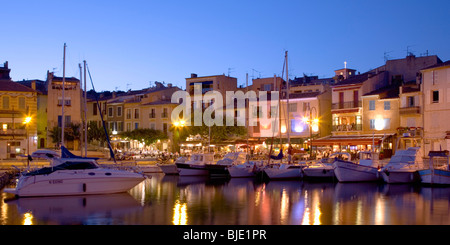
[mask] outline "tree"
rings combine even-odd
[[[164,140],[168,138],[167,134],[163,133],[161,130],[149,129],[145,129],[139,128],[141,129],[136,129],[132,131],[126,131],[121,133],[120,136],[123,138],[128,138],[134,140],[140,141],[141,142],[143,141],[146,145],[150,145],[154,143],[158,140]]]

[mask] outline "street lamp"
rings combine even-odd
[[[23,124],[24,122],[26,129],[27,145],[27,167],[29,167],[30,158],[29,149],[29,139],[28,126],[32,119],[30,116],[29,116],[25,117]]]
[[[312,112],[314,109],[316,116],[317,114],[317,109],[314,107],[309,107],[308,105],[309,111],[309,118],[307,117],[303,117],[303,122],[309,125],[310,140],[309,145],[310,143],[310,158],[311,158],[313,154],[312,149],[312,143],[313,139],[312,136],[312,132],[318,132],[319,130],[319,121],[318,117],[313,118],[312,116]]]

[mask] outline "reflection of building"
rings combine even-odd
[[[422,73],[422,89],[424,101],[424,109],[423,114],[424,124],[424,130],[425,152],[433,150],[450,150],[450,123],[449,125],[450,117],[450,61],[449,61],[420,70]]]
[[[10,77],[10,70],[8,67],[8,62],[5,62],[3,66],[0,69],[0,155],[0,159],[16,158],[19,154],[27,154],[27,145],[30,147],[29,152],[31,153],[37,149],[37,91],[28,87],[12,81]],[[25,118],[29,116],[31,117],[31,121],[28,126],[24,124]]]

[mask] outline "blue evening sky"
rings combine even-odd
[[[428,54],[437,55],[444,61],[450,59],[450,1],[382,0],[289,1],[285,0],[265,1],[236,0],[182,1],[114,1],[79,0],[75,1],[15,1],[3,1],[1,5],[2,36],[0,40],[0,63],[9,61],[12,79],[16,81],[24,79],[46,79],[46,70],[55,71],[55,75],[62,76],[63,58],[63,44],[67,42],[66,65],[66,76],[79,77],[78,63],[87,60],[97,91],[111,90],[141,89],[147,87],[154,81],[162,81],[185,88],[185,79],[195,72],[200,76],[226,74],[238,78],[238,85],[245,84],[245,73],[251,77],[281,75],[285,50],[289,52],[289,77],[317,74],[320,78],[333,76],[336,69],[343,68],[345,60],[348,67],[364,72],[384,64],[385,52],[389,59],[405,58],[407,48],[417,56]]]

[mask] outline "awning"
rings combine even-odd
[[[335,145],[371,145],[375,142],[375,145],[380,145],[380,144],[383,139],[383,137],[388,137],[393,135],[394,134],[384,135],[377,134],[373,135],[354,135],[332,136],[328,136],[317,139],[312,140],[312,145],[316,146]]]

